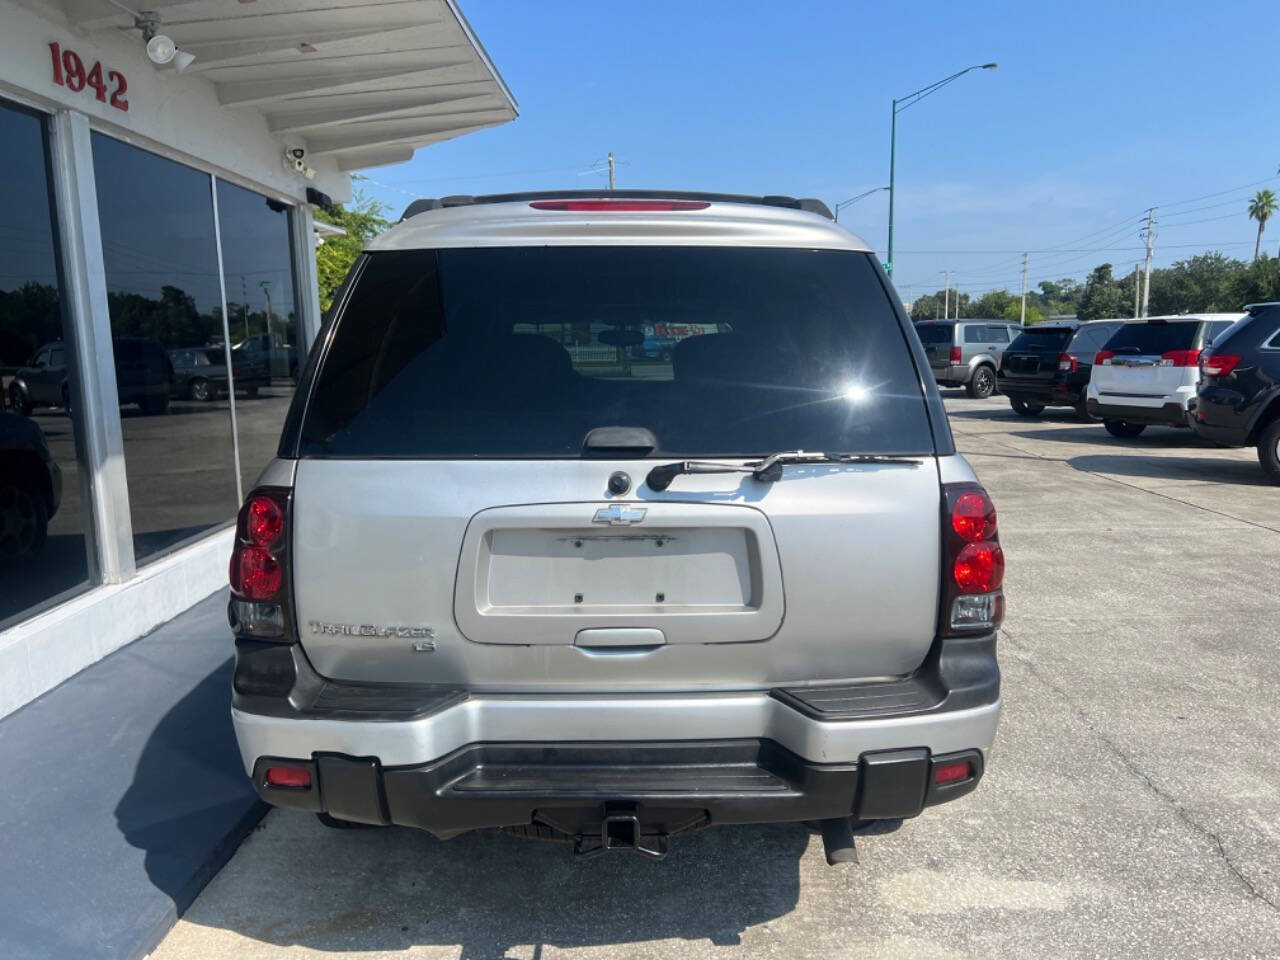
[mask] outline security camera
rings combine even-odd
[[[284,164],[286,168],[300,175],[309,181],[315,178],[315,170],[306,165],[304,161],[306,154],[305,148],[300,146],[290,146],[285,149],[284,158]]]

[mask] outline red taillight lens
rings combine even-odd
[[[301,767],[275,766],[267,768],[264,779],[267,786],[276,788],[299,789],[310,789],[312,781],[310,771]]]
[[[283,583],[283,571],[278,561],[266,548],[254,544],[237,550],[232,557],[231,585],[234,592],[252,601],[265,601],[275,598]]]
[[[1111,361],[1115,355],[1114,351],[1104,349],[1097,352],[1094,358],[1094,365],[1110,365]]]
[[[530,202],[530,207],[537,210],[571,212],[643,212],[703,210],[709,207],[711,203],[704,201],[682,200],[608,199],[580,199],[578,200],[547,200]]]
[[[1201,356],[1200,366],[1203,374],[1210,376],[1226,376],[1232,373],[1242,360],[1242,356],[1236,355],[1214,354],[1207,353]]]
[[[950,351],[950,363],[954,365],[958,365],[962,363],[962,349],[958,346],[953,346]]]
[[[955,583],[963,594],[978,594],[989,593],[1001,587],[1005,566],[1003,552],[998,543],[986,541],[978,543],[967,543],[959,552],[954,563],[953,572]]]
[[[973,765],[969,760],[941,763],[934,767],[934,783],[939,786],[944,786],[963,781],[973,776]]]
[[[996,510],[988,497],[976,491],[962,493],[957,499],[953,507],[951,520],[953,529],[964,541],[973,542],[989,539],[995,536],[997,527]]]
[[[1162,354],[1160,364],[1162,366],[1187,367],[1199,365],[1200,351],[1194,350],[1174,350]]]
[[[247,505],[246,532],[249,539],[256,545],[267,547],[273,545],[279,540],[284,528],[284,514],[281,508],[273,499],[261,496],[251,498]]]
[[[1078,372],[1078,361],[1077,356],[1064,352],[1059,354],[1058,363],[1058,367],[1059,371],[1068,372]]]

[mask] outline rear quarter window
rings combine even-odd
[[[366,256],[325,350],[301,424],[299,450],[302,456],[363,458],[580,457],[587,432],[602,426],[643,427],[659,444],[651,455],[752,456],[793,449],[875,453],[933,453],[933,444],[921,383],[901,325],[869,255],[852,251],[717,247],[526,247],[372,252]]]

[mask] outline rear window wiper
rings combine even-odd
[[[894,455],[809,452],[799,450],[772,454],[762,460],[738,464],[689,460],[654,466],[647,475],[646,481],[651,490],[660,491],[667,489],[676,476],[690,474],[733,473],[745,473],[762,482],[774,482],[782,478],[784,465],[806,463],[874,464],[881,463],[897,463],[919,466],[919,457]]]

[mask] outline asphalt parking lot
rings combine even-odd
[[[797,826],[713,829],[680,841],[664,863],[623,855],[575,862],[564,848],[485,832],[444,843],[407,829],[330,831],[307,815],[272,812],[153,954],[153,958],[266,958],[344,955],[366,958],[753,957],[984,958],[1013,957],[1236,958],[1280,956],[1280,491],[1265,484],[1253,450],[1221,450],[1196,443],[1188,432],[1152,428],[1135,440],[1119,441],[1063,409],[1033,420],[1016,417],[1002,398],[974,402],[952,391],[947,400],[958,443],[996,499],[1007,558],[1008,619],[1002,637],[1005,713],[987,777],[976,794],[861,842],[859,867],[828,868],[818,839]]]

